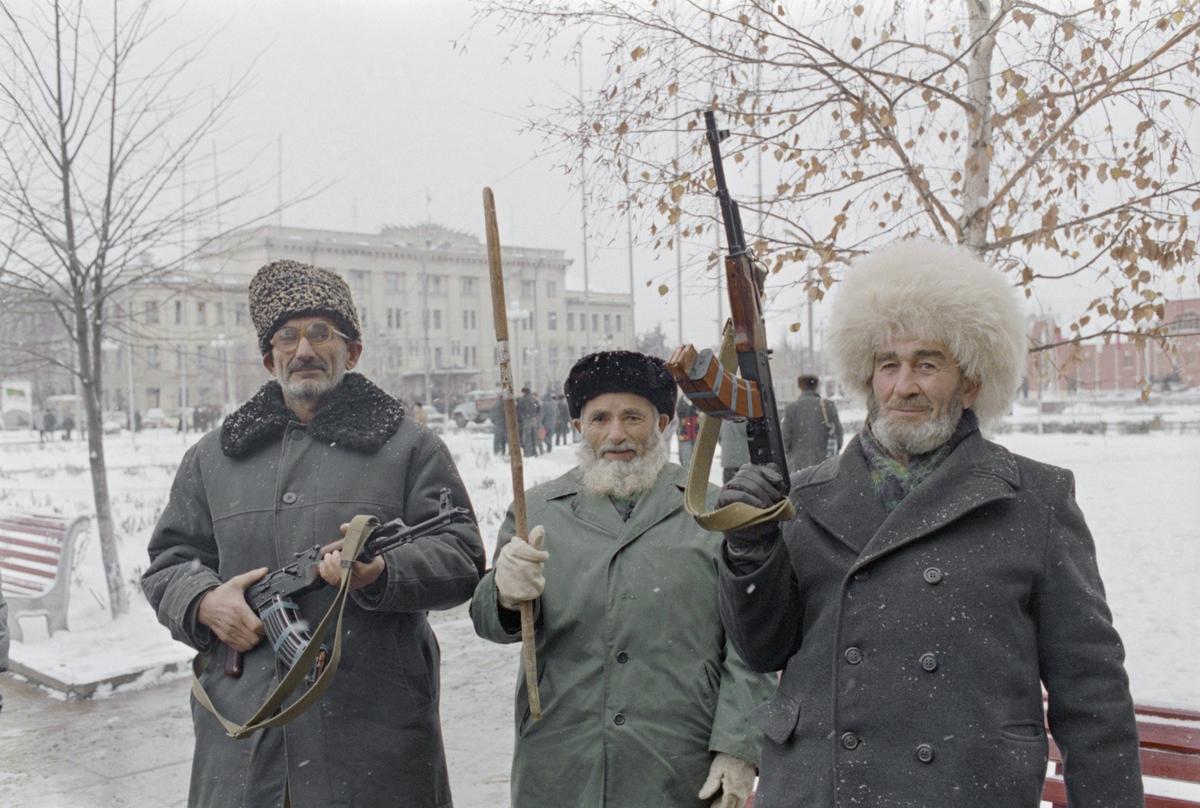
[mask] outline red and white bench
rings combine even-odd
[[[77,537],[88,528],[88,517],[80,517],[70,521],[60,516],[6,513],[0,513],[0,588],[9,606],[9,625],[11,636],[19,642],[23,637],[19,618],[23,616],[40,616],[46,619],[48,633],[67,629],[70,580]]]

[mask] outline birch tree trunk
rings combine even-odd
[[[963,206],[960,223],[961,239],[965,244],[978,252],[987,244],[989,218],[987,212],[991,194],[990,177],[992,165],[993,144],[991,71],[996,29],[991,18],[991,0],[965,0],[968,13],[968,31],[971,41],[976,43],[970,54],[966,92],[969,107],[967,128],[968,146],[964,168],[963,193]]]

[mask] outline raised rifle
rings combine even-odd
[[[292,562],[268,574],[246,590],[246,601],[263,623],[267,639],[285,668],[290,670],[313,639],[308,622],[300,616],[298,598],[328,585],[318,572],[319,565],[326,554],[340,548],[340,541],[324,545],[315,545],[296,554]],[[438,514],[428,519],[408,526],[398,519],[377,525],[369,533],[356,560],[367,563],[387,550],[436,533],[453,523],[473,520],[468,508],[453,506],[448,488],[443,488],[440,493]],[[227,646],[224,669],[227,675],[235,677],[242,675],[243,654]],[[308,678],[315,679],[325,664],[326,654],[322,653]]]
[[[766,273],[747,246],[737,202],[730,195],[724,174],[720,144],[729,134],[728,130],[718,130],[713,111],[705,111],[704,116],[716,183],[716,192],[728,245],[724,263],[739,376],[724,368],[710,349],[697,352],[693,345],[679,346],[666,364],[682,391],[701,411],[716,419],[746,421],[750,459],[755,465],[775,464],[783,477],[785,495],[789,488],[787,464],[769,362],[769,356],[762,310]]]

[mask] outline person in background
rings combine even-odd
[[[557,411],[555,434],[555,441],[556,445],[565,445],[569,442],[570,420],[568,405],[565,398],[562,394],[556,394],[554,398],[554,404]]]
[[[1009,279],[964,247],[913,240],[879,250],[849,266],[834,300],[827,339],[841,380],[867,400],[867,422],[843,452],[793,475],[790,495],[797,514],[788,524],[768,523],[727,532],[721,560],[720,611],[734,644],[755,671],[783,671],[776,694],[753,717],[766,734],[758,795],[762,806],[931,806],[971,808],[1038,808],[1047,766],[1047,725],[1062,754],[1068,801],[1073,808],[1131,807],[1143,805],[1137,729],[1121,645],[1104,593],[1092,538],[1075,498],[1072,472],[1019,456],[984,438],[979,427],[1007,413],[1024,367],[1028,341],[1018,293]],[[778,469],[747,464],[724,488],[717,502],[768,507],[783,498]]]
[[[720,429],[719,440],[724,483],[728,483],[741,466],[749,462],[750,458],[746,425],[744,421],[722,420]]]
[[[492,426],[493,442],[493,451],[495,455],[502,455],[506,454],[507,436],[507,429],[505,416],[504,399],[503,393],[498,393],[495,402],[489,412],[489,418]]]
[[[782,436],[790,473],[818,463],[841,450],[843,439],[843,432],[836,405],[820,396],[818,377],[813,375],[800,375],[797,381],[800,392],[799,398],[785,407],[782,428]]]
[[[517,416],[521,441],[521,448],[525,455],[531,457],[536,457],[538,453],[538,444],[537,433],[540,423],[540,406],[533,394],[530,387],[527,383],[521,390],[522,394],[516,403]]]
[[[557,423],[558,410],[552,393],[547,392],[540,403],[541,411],[540,415],[541,423],[540,439],[545,453],[549,453],[553,447],[553,438]]]
[[[681,397],[677,410],[677,435],[679,443],[679,463],[685,469],[689,468],[691,458],[699,432],[699,411],[691,401],[685,397]]]

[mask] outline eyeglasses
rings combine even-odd
[[[311,346],[319,346],[328,342],[331,337],[335,335],[349,341],[348,336],[327,323],[318,321],[307,325],[303,329],[287,326],[278,329],[271,338],[270,343],[276,348],[286,351],[291,351],[297,348],[302,337],[307,339]]]

